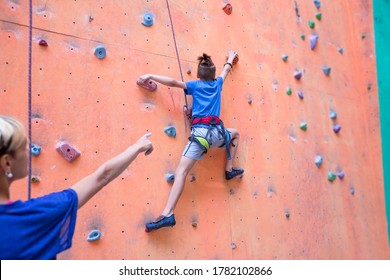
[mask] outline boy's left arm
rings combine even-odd
[[[220,75],[219,76],[224,80],[225,80],[228,74],[232,68],[233,63],[234,59],[235,58],[237,54],[234,50],[230,50],[228,53],[228,58]]]

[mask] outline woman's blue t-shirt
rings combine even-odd
[[[20,201],[16,201],[12,203],[0,205],[0,259],[4,260],[9,259],[13,260],[20,259],[25,259],[29,260],[38,259],[54,259],[57,254],[71,247],[75,227],[78,205],[78,200],[76,192],[72,189],[68,189],[63,191],[49,194],[42,197],[31,199],[24,202]]]

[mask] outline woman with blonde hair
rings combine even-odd
[[[87,176],[71,187],[62,191],[52,193],[25,201],[10,201],[10,188],[13,182],[26,177],[28,173],[29,147],[23,126],[17,119],[6,116],[0,116],[0,259],[55,259],[57,254],[71,247],[76,221],[77,210],[105,186],[122,173],[142,151],[147,155],[151,153],[153,149],[152,143],[148,138],[151,134],[146,134],[123,152],[104,163],[94,172]]]

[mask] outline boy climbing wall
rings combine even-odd
[[[198,58],[197,80],[185,82],[176,80],[169,77],[151,74],[147,74],[140,76],[137,82],[141,86],[154,81],[167,86],[180,88],[184,89],[185,93],[193,96],[191,135],[182,155],[181,159],[175,173],[175,179],[166,204],[165,208],[160,216],[154,221],[146,224],[146,232],[156,230],[162,227],[174,226],[176,223],[174,214],[174,210],[184,188],[186,178],[192,168],[197,161],[203,159],[204,155],[208,151],[210,147],[225,147],[227,154],[227,160],[225,168],[225,179],[229,180],[244,173],[244,169],[234,167],[233,162],[238,146],[239,134],[238,130],[234,128],[225,128],[220,118],[221,96],[223,82],[233,66],[233,64],[238,57],[236,52],[232,50],[228,52],[228,58],[219,76],[215,78],[216,72],[216,68],[210,56],[206,54],[204,54]]]

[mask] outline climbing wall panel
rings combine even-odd
[[[155,150],[148,158],[140,155],[130,167],[79,211],[72,249],[59,255],[59,259],[388,259],[390,255],[387,239],[387,223],[385,214],[371,1],[322,1],[319,9],[310,1],[231,1],[233,9],[229,16],[222,9],[224,1],[102,1],[92,4],[87,1],[76,0],[61,2],[33,1],[31,122],[33,143],[42,147],[41,154],[32,158],[32,174],[40,177],[40,182],[31,184],[32,197],[68,188],[147,132],[151,132]],[[136,85],[137,77],[145,73],[154,73],[186,80],[196,79],[196,58],[204,52],[211,55],[220,73],[229,49],[237,50],[240,59],[223,85],[222,118],[226,126],[238,128],[241,136],[236,162],[246,170],[242,180],[225,181],[223,175],[225,156],[223,149],[212,150],[191,171],[183,194],[175,211],[177,226],[145,234],[144,224],[158,216],[164,207],[171,185],[166,180],[167,173],[174,173],[189,133],[182,111],[185,100],[182,90],[158,85],[157,91],[149,92]],[[18,116],[28,125],[28,21],[29,9],[27,1],[1,1],[0,6],[0,75],[0,113]],[[65,140],[81,153],[73,162],[66,161],[55,149]],[[26,199],[26,180],[14,186],[13,198]],[[88,243],[87,238],[92,229],[101,231],[100,239]],[[175,138],[167,136],[163,129],[172,125],[178,130]],[[339,175],[344,172],[345,178],[328,181],[328,171]],[[106,56],[100,60],[94,53],[97,47],[105,48]],[[153,25],[142,25],[146,12],[152,15]],[[318,35],[317,45],[311,50],[310,41],[312,35]],[[314,162],[319,154],[324,162],[318,168]],[[340,133],[333,132],[333,124],[341,124]],[[331,67],[330,75],[324,75],[323,66]],[[337,118],[330,119],[330,111],[337,112]],[[309,19],[315,23],[314,29],[308,26]],[[38,44],[42,39],[48,43],[46,47]],[[302,79],[293,78],[298,70]],[[306,122],[307,130],[299,128]]]

